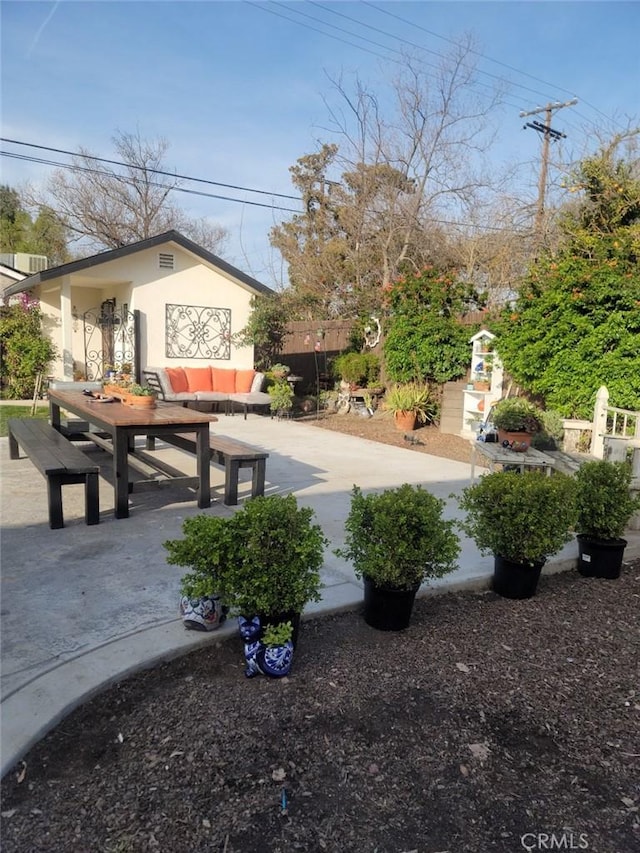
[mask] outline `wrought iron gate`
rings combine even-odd
[[[136,381],[140,381],[139,328],[139,311],[130,312],[125,304],[118,310],[115,299],[110,299],[103,302],[99,308],[88,310],[83,315],[84,343],[84,358],[87,380],[98,381],[104,377],[105,370],[111,367],[119,368],[124,364],[129,363]]]

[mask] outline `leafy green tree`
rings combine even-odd
[[[288,333],[287,326],[290,316],[286,297],[280,293],[273,295],[262,295],[252,297],[251,306],[252,310],[246,327],[235,336],[235,342],[240,345],[254,345],[254,362],[257,368],[267,370],[276,362],[278,356],[282,350],[285,337]]]
[[[2,252],[17,253],[21,252],[45,255],[51,265],[63,263],[69,259],[66,230],[57,215],[49,206],[41,206],[34,221],[28,212],[18,192],[4,184],[0,189],[0,248]]]
[[[17,303],[0,307],[0,374],[2,382],[3,395],[11,399],[28,399],[33,395],[36,377],[39,372],[45,372],[48,365],[56,356],[56,350],[51,342],[44,334],[42,328],[42,313],[37,302],[31,300],[25,293]]]
[[[0,190],[0,247],[3,252],[17,252],[24,251],[31,223],[31,219],[23,207],[18,192],[7,185],[1,185]]]
[[[469,338],[475,330],[461,322],[461,318],[467,312],[478,307],[482,300],[470,285],[457,279],[454,273],[428,266],[416,274],[407,274],[386,289],[390,315],[383,347],[387,375],[393,380],[404,382],[415,379],[443,383],[463,376],[468,368],[469,354]]]
[[[607,385],[613,405],[640,410],[640,279],[636,261],[621,255],[613,237],[599,243],[599,253],[605,252],[603,242],[608,245],[610,256],[589,258],[566,253],[556,261],[547,258],[535,265],[522,286],[515,308],[505,313],[497,330],[500,355],[508,372],[529,391],[542,397],[547,405],[566,416],[591,418],[597,388]]]
[[[598,386],[607,385],[613,406],[640,410],[640,273],[638,267],[640,252],[640,185],[638,159],[616,159],[615,151],[622,138],[616,138],[612,144],[582,162],[573,174],[571,190],[582,193],[579,200],[564,211],[561,221],[566,238],[556,255],[546,254],[531,266],[519,289],[515,307],[505,310],[498,328],[500,355],[508,372],[529,391],[542,396],[548,408],[553,408],[566,416],[591,417]]]

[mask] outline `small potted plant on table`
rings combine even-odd
[[[577,508],[578,514],[576,526],[579,553],[578,570],[583,576],[611,579],[620,577],[623,558],[627,542],[622,536],[633,514],[640,509],[640,496],[633,497],[631,491],[632,469],[628,463],[603,460],[584,462],[575,475],[577,486]]]
[[[531,444],[532,436],[543,429],[542,411],[527,400],[521,397],[503,398],[492,407],[490,418],[498,432],[498,440],[504,446],[518,452],[525,452]]]
[[[576,518],[575,492],[576,488],[574,479],[559,472],[549,476],[537,471],[514,472],[500,471],[482,476],[477,482],[466,488],[458,499],[459,507],[466,512],[466,518],[459,523],[465,533],[474,540],[482,554],[492,553],[494,557],[493,589],[502,596],[515,599],[532,597],[535,593],[542,568],[547,558],[562,548],[571,538],[571,531]]]
[[[408,627],[416,593],[422,582],[430,578],[441,577],[455,569],[459,548],[459,541],[454,529],[456,522],[442,519],[444,502],[419,486],[405,484],[400,487],[366,495],[357,486],[353,486],[350,511],[345,523],[346,535],[346,547],[335,550],[337,554],[352,561],[356,576],[364,581],[364,616],[366,623],[381,630],[401,630]]]
[[[156,394],[151,388],[134,383],[126,387],[126,396],[123,402],[132,407],[137,408],[151,409],[156,407]]]
[[[402,431],[411,431],[415,429],[417,423],[423,424],[433,421],[436,416],[438,408],[437,401],[431,388],[426,384],[415,382],[393,385],[388,389],[384,397],[383,408],[393,414],[396,428]]]

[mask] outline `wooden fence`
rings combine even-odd
[[[318,387],[325,388],[329,383],[330,361],[348,346],[350,334],[354,320],[339,320],[319,321],[296,321],[288,324],[288,331],[279,360],[289,366],[293,374],[303,377],[296,389],[296,393],[315,393]],[[481,324],[486,318],[485,312],[478,311],[467,314],[461,321],[466,325]],[[381,356],[381,344],[370,350]]]
[[[349,320],[332,320],[323,322],[311,321],[298,321],[290,323],[279,360],[291,367],[292,374],[303,377],[296,390],[297,393],[315,393],[318,388],[326,388],[329,383],[330,364],[332,359],[347,347],[353,322]]]

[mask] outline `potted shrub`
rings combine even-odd
[[[403,431],[410,431],[415,429],[417,423],[425,423],[433,421],[436,416],[438,408],[437,402],[434,394],[428,385],[414,382],[392,385],[387,391],[384,398],[383,407],[386,411],[393,413],[396,428]]]
[[[294,392],[288,381],[284,380],[277,380],[266,389],[271,398],[270,405],[270,411],[280,417],[290,412],[293,407]]]
[[[356,576],[364,581],[364,618],[368,625],[383,630],[401,630],[408,627],[416,593],[421,583],[427,579],[441,577],[456,568],[459,544],[454,521],[442,519],[444,502],[419,486],[405,484],[400,487],[366,495],[355,485],[352,490],[350,511],[345,522],[346,535],[344,548],[336,549],[336,554],[352,561]]]
[[[630,490],[632,475],[631,466],[625,462],[612,462],[605,460],[597,460],[583,463],[575,475],[577,486],[577,520],[576,525],[579,554],[578,569],[583,576],[613,579],[620,577],[623,556],[627,542],[622,536],[631,517],[640,507],[640,496],[633,497]]]
[[[492,553],[494,557],[493,589],[502,596],[510,598],[529,598],[535,594],[541,570],[547,558],[562,548],[571,538],[571,532],[576,518],[575,481],[569,476],[559,473],[548,476],[538,471],[499,471],[482,476],[477,482],[466,488],[458,499],[459,506],[467,515],[459,524],[466,534],[473,539],[482,554]]]
[[[181,584],[199,582],[208,592],[217,594],[232,613],[250,619],[258,615],[262,627],[291,621],[294,629],[294,645],[301,613],[308,602],[320,600],[320,571],[327,542],[319,525],[313,523],[313,509],[298,506],[294,495],[255,497],[229,518],[202,516],[186,519],[183,525],[184,539],[165,541],[169,563],[191,567],[190,571]]]
[[[180,584],[180,611],[185,627],[198,630],[210,631],[218,627],[224,620],[228,609],[221,604],[218,588],[217,570],[220,565],[225,563],[233,549],[232,535],[224,518],[201,515],[184,520],[183,527],[184,538],[180,540],[168,540],[162,544],[168,552],[168,563],[190,567],[190,571],[182,577]]]
[[[491,414],[491,420],[498,432],[498,440],[504,446],[519,452],[524,452],[529,448],[533,435],[541,431],[543,427],[543,418],[541,410],[527,400],[521,397],[509,397],[501,400],[492,407]]]
[[[261,626],[258,616],[248,620],[243,617],[239,617],[239,629],[244,645],[244,653],[246,664],[245,675],[249,678],[259,673],[276,678],[284,677],[289,674],[292,664],[294,648],[293,641],[293,627],[290,621],[283,622],[276,626],[271,625]]]

